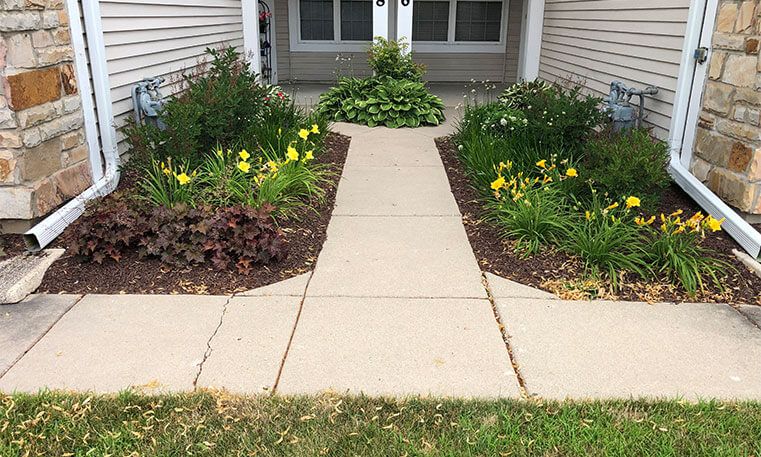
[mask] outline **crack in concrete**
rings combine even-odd
[[[287,358],[289,354],[298,324],[299,323],[307,293],[309,286],[314,275],[316,268],[311,271],[304,290],[299,306],[295,321],[284,353],[277,373],[276,378],[271,391],[271,395],[275,395],[276,391],[278,387]]]
[[[490,303],[492,307],[493,313],[496,320],[506,348],[511,365],[513,368],[520,389],[521,395],[524,399],[529,399],[531,398],[524,378],[517,363],[506,327],[502,320],[496,305],[496,303],[486,276],[482,272],[482,283],[486,291]]]
[[[86,295],[80,295],[78,299],[59,316],[29,347],[8,366],[9,367],[0,373],[0,380],[27,354],[45,337],[60,320],[78,304],[84,299]]]
[[[733,304],[729,304],[729,306],[735,310],[740,315],[747,320],[754,326],[760,330],[761,330],[761,324],[755,320],[749,315],[745,312],[737,305]]]
[[[193,390],[197,390],[197,384],[202,373],[204,364],[210,356],[213,350],[211,344],[213,340],[216,336],[223,323],[229,304],[236,294],[231,294],[227,299],[223,305],[222,310],[218,324],[209,338],[206,343],[207,347],[204,353],[203,357],[201,361],[198,365],[198,370],[192,384]]]

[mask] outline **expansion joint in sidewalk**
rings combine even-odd
[[[297,327],[298,327],[309,286],[314,275],[314,270],[312,270],[306,284],[304,291],[299,304],[299,308],[294,323],[286,348],[283,355],[271,393],[273,395],[276,393],[288,355],[290,351]]]
[[[486,276],[482,273],[482,282],[485,289],[501,334],[512,366],[518,382],[522,398],[528,399],[531,397],[527,388],[525,380],[520,370],[519,364],[516,360],[515,356],[506,327],[499,313],[496,303]]]
[[[197,387],[198,381],[202,373],[204,364],[210,356],[213,350],[212,347],[212,342],[222,326],[230,301],[235,297],[235,294],[231,294],[227,299],[223,305],[219,320],[214,330],[207,341],[207,346],[202,359],[198,366],[198,370],[192,384],[194,391]]]
[[[60,315],[27,349],[24,353],[18,356],[4,371],[0,372],[0,379],[1,379],[30,351],[39,343],[62,318],[82,300],[83,300],[86,295],[82,294],[79,298]]]

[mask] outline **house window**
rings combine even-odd
[[[457,5],[455,35],[455,41],[497,42],[500,41],[502,3],[493,1],[458,1]]]
[[[334,23],[333,0],[300,0],[300,28],[302,40],[318,40],[325,41],[334,39]]]
[[[293,13],[289,15],[292,50],[315,51],[357,50],[361,47],[365,47],[372,40],[373,24],[373,0],[289,0],[289,11]]]
[[[499,0],[415,0],[413,4],[413,28],[412,33],[413,49],[424,52],[504,52],[504,45],[506,34],[506,9],[507,1]]]
[[[449,22],[449,1],[436,1],[418,0],[413,3],[413,16],[412,37],[413,41],[422,42],[422,41],[433,42],[445,42],[448,40]]]
[[[341,0],[341,9],[340,13],[341,21],[341,40],[346,41],[370,41],[372,38],[373,23],[372,0]]]

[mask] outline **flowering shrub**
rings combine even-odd
[[[307,116],[300,111],[279,87],[260,84],[246,59],[241,58],[234,48],[218,49],[206,49],[211,62],[201,64],[175,84],[176,93],[168,98],[160,113],[161,119],[166,126],[164,131],[151,124],[138,124],[130,120],[123,130],[131,150],[131,157],[128,166],[135,168],[148,168],[153,159],[164,160],[168,157],[196,168],[217,145],[238,145],[253,150],[266,143],[260,137],[263,132],[272,131],[273,117],[279,128],[287,130],[308,122]]]
[[[538,95],[552,89],[552,84],[542,80],[538,80],[531,81],[527,81],[514,84],[506,88],[499,97],[501,104],[509,108],[520,110],[530,108],[531,100]]]
[[[403,40],[388,40],[382,37],[376,37],[368,52],[368,64],[376,76],[383,77],[387,77],[396,80],[407,80],[411,81],[422,82],[422,77],[425,73],[425,66],[414,62],[412,57],[412,53],[408,51],[409,45]]]

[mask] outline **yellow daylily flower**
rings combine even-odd
[[[578,173],[576,169],[574,168],[569,168],[566,172],[566,176],[571,177],[577,177],[578,175]]]
[[[298,136],[305,140],[307,139],[310,133],[308,130],[304,129],[300,129]]]
[[[627,208],[638,207],[639,207],[641,202],[640,199],[634,196],[630,196],[625,200],[626,206]]]
[[[503,176],[499,176],[496,180],[491,183],[491,188],[496,191],[503,187],[506,181],[505,180]]]
[[[267,166],[270,170],[272,172],[277,172],[278,168],[278,164],[275,162],[270,160],[270,161],[267,162]]]
[[[592,219],[592,215],[591,215],[590,211],[586,210],[585,213],[585,217],[588,221]]]
[[[178,181],[180,185],[184,185],[188,184],[191,180],[191,178],[184,172],[176,176],[176,178]]]
[[[708,227],[712,232],[716,232],[721,230],[722,225],[725,220],[725,218],[718,220],[711,216],[708,216],[705,220],[705,222]]]
[[[250,154],[244,149],[239,152],[239,156],[243,161],[247,161],[250,157]]]
[[[319,128],[320,127],[316,124],[313,124],[311,129],[311,133],[318,134],[320,133]]]
[[[243,161],[242,161],[238,163],[237,168],[241,170],[242,172],[247,173],[249,172],[251,166],[250,163]]]
[[[605,211],[608,211],[617,208],[619,206],[618,202],[614,202],[614,203],[605,208]]]
[[[304,155],[303,160],[306,161],[314,159],[313,152],[312,150],[307,150]]]
[[[544,158],[536,163],[536,167],[537,166],[541,168],[546,168],[546,161]]]
[[[299,153],[294,147],[290,146],[287,149],[287,160],[290,161],[297,161],[299,158]]]

